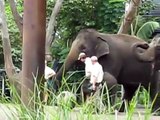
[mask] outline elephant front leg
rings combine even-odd
[[[119,112],[124,112],[125,108],[129,106],[129,103],[132,99],[134,95],[136,90],[137,90],[138,86],[129,85],[125,85],[123,86],[124,88],[124,94],[122,99],[123,101],[120,107]],[[126,107],[126,105],[127,105],[127,106]]]
[[[117,79],[111,74],[107,72],[104,72],[103,80],[104,84],[105,82],[109,88],[110,88],[115,85],[117,84]]]
[[[117,80],[114,76],[107,72],[104,72],[103,84],[104,82],[107,86],[108,92],[109,92],[110,102],[112,105],[115,104],[116,96],[118,89],[118,85]]]

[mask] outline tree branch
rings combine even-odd
[[[8,30],[7,25],[5,14],[4,1],[2,0],[0,0],[0,12],[1,10],[0,14],[2,22],[1,30],[2,32],[2,37],[3,51],[4,55],[5,67],[8,77],[13,76],[15,73],[15,71],[11,55],[11,47],[10,43]]]
[[[128,10],[126,12],[124,20],[123,20],[119,30],[118,33],[118,34],[123,33],[124,34],[128,34],[128,32],[131,26],[131,24],[133,21],[135,17],[137,12],[137,8],[138,8],[141,1],[142,0],[131,0],[129,6]]]
[[[4,0],[0,0],[0,11],[1,11],[0,13],[1,25],[0,29],[2,33],[2,39],[3,51],[5,64],[5,68],[7,75],[9,79],[9,81],[11,84],[12,85],[15,87],[19,95],[20,95],[20,74],[17,74],[16,69],[15,71],[15,67],[12,60],[11,47],[9,36],[7,25],[5,14]]]
[[[50,16],[50,21],[49,21],[46,33],[46,53],[45,53],[48,57],[48,54],[51,58],[50,48],[51,44],[53,41],[53,39],[55,32],[54,30],[56,22],[56,17],[58,14],[62,5],[63,0],[57,0],[55,5],[52,11],[51,18]]]
[[[16,7],[15,0],[9,0],[9,3],[11,8],[12,14],[16,23],[22,37],[23,33],[23,19],[19,14]]]

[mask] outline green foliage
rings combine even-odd
[[[118,27],[118,22],[119,24],[120,19],[124,12],[124,6],[123,2],[112,2],[104,0],[100,1],[87,0],[78,0],[80,1],[74,0],[64,1],[63,7],[61,11],[60,15],[58,19],[58,27],[63,28],[65,28],[59,31],[61,32],[63,30],[63,31],[69,33],[64,36],[71,35],[69,38],[75,36],[78,31],[83,28],[91,27],[99,30],[101,29],[105,29],[106,32],[112,32],[117,29],[116,28],[108,29],[111,27],[106,28],[108,24],[109,25],[111,26],[114,25]]]
[[[71,0],[67,1],[64,1],[62,9],[58,18],[58,30],[59,32],[61,37],[66,41],[74,38],[79,30],[86,27],[90,26],[94,26],[95,25],[94,16],[94,4],[98,3],[97,2],[93,4],[91,0],[85,1],[87,0]]]
[[[143,1],[139,8],[138,12],[138,16],[137,14],[135,21],[133,23],[133,33],[132,34],[137,36],[138,31],[142,28],[143,24],[147,23],[145,22],[153,21],[157,21],[157,17],[150,17],[152,16],[148,17],[146,16],[149,12],[150,10],[154,9],[156,5],[153,3],[153,0],[146,0],[144,3]]]
[[[139,8],[139,15],[143,15],[148,14],[150,10],[154,9],[155,5],[154,3],[153,5],[153,0],[146,0],[143,2],[142,3]]]
[[[57,42],[52,46],[51,51],[53,55],[53,57],[60,60],[60,63],[63,63],[66,57],[66,56],[68,53],[70,49],[70,48],[65,46],[65,44],[63,44],[64,42],[65,41],[59,40],[54,41]]]
[[[149,21],[149,22],[144,23],[139,29],[136,36],[137,36],[142,39],[147,40],[145,41],[150,42],[149,38],[150,40],[155,29],[159,28],[160,26],[158,22],[153,21]]]
[[[109,3],[120,2],[124,2],[126,0],[109,0]]]
[[[46,11],[47,17],[47,23],[49,20],[52,12],[52,8],[53,9],[55,4],[55,0],[48,0],[46,1],[47,3]]]
[[[118,29],[120,25],[120,21],[124,13],[124,8],[125,4],[124,6],[123,2],[118,1],[116,2],[117,1],[112,2],[114,1],[109,2],[107,1],[103,1],[100,7],[100,8],[98,16],[99,20],[98,18],[99,27],[101,32],[113,33],[117,33]]]

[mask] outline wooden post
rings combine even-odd
[[[33,108],[34,104],[35,106],[34,101],[35,97],[32,95],[38,96],[38,94],[33,92],[37,92],[33,90],[35,85],[37,82],[38,86],[39,86],[41,82],[41,78],[43,78],[44,71],[45,49],[45,45],[46,25],[46,0],[24,0],[24,4],[23,31],[23,41],[22,66],[22,77],[21,94],[21,98],[22,102],[25,105]],[[42,84],[43,86],[43,81]],[[35,76],[35,80],[34,78]],[[35,81],[36,79],[36,83]]]

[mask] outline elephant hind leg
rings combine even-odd
[[[123,86],[124,88],[124,92],[122,100],[123,100],[122,105],[120,107],[119,112],[124,112],[125,108],[126,107],[128,106],[126,106],[125,107],[125,103],[126,101],[126,105],[130,105],[129,104],[129,103],[132,99],[134,95],[136,90],[137,90],[138,86],[129,85],[125,85]]]

